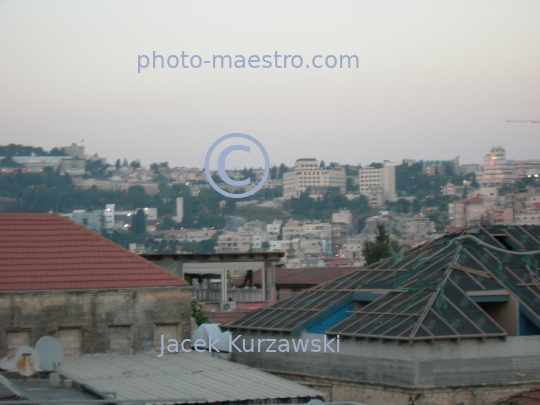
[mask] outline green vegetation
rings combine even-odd
[[[204,310],[204,303],[199,302],[199,301],[192,297],[191,302],[191,316],[195,321],[197,325],[198,326],[202,325],[200,324],[211,323],[210,322],[209,318],[205,315]]]
[[[377,233],[374,241],[365,241],[362,252],[368,266],[369,265],[391,256],[399,252],[399,248],[396,241],[391,239],[390,234],[387,232],[383,223],[379,222],[377,224]]]
[[[271,207],[244,206],[246,207],[240,207],[236,209],[235,215],[241,217],[247,221],[258,220],[262,222],[270,223],[274,221],[274,219],[279,220],[286,222],[292,217],[290,213]]]
[[[133,217],[131,226],[131,230],[134,234],[138,236],[142,236],[146,234],[146,217],[143,210],[142,209],[138,209],[136,213]]]
[[[39,147],[25,146],[18,144],[11,144],[7,145],[0,145],[0,156],[30,156],[34,155],[39,156],[67,156],[67,154],[58,148],[53,148],[50,152],[46,152],[43,148]]]
[[[290,210],[291,214],[296,218],[303,217],[303,218],[326,221],[331,221],[333,213],[341,209],[349,209],[352,213],[354,217],[358,217],[369,212],[368,202],[365,196],[361,196],[357,199],[350,200],[339,193],[328,193],[318,199],[314,199],[309,196],[308,192],[304,192],[297,198],[292,198],[284,203],[284,209]]]

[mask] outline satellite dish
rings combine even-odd
[[[29,377],[39,368],[40,364],[40,359],[39,355],[36,350],[28,346],[22,346],[17,352],[14,360],[16,369],[22,376]]]
[[[38,341],[35,348],[41,360],[41,368],[46,371],[53,371],[60,365],[64,358],[64,354],[63,349],[59,341],[55,338],[51,336],[42,336]]]

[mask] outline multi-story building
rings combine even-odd
[[[266,227],[267,236],[269,240],[277,240],[279,237],[283,223],[283,221],[281,220],[274,220],[271,224],[267,224]]]
[[[215,249],[217,253],[234,252],[248,252],[251,247],[252,237],[252,233],[239,229],[239,232],[228,231],[224,231],[224,233],[218,236],[217,245]]]
[[[328,223],[322,223],[319,221],[308,221],[304,222],[296,221],[289,221],[283,228],[283,240],[287,240],[299,237],[310,234],[314,235],[320,238],[320,239],[331,240],[332,236],[332,225]]]
[[[400,238],[407,239],[416,239],[427,236],[427,235],[435,232],[435,223],[427,217],[423,216],[412,216],[404,215],[397,217],[397,223],[399,228]]]
[[[69,214],[61,214],[61,215],[70,219],[78,224],[83,226],[95,232],[100,232],[103,228],[105,223],[105,219],[104,214],[102,210],[97,210],[90,212],[85,211],[87,210],[75,210]]]
[[[505,185],[510,185],[515,183],[517,178],[516,169],[516,165],[514,162],[506,160],[505,149],[501,147],[492,147],[490,153],[484,156],[484,162],[483,171],[479,173],[478,182],[483,186],[490,186],[501,187]]]
[[[337,213],[333,213],[332,216],[332,222],[337,223],[343,223],[347,225],[348,225],[349,229],[351,229],[353,224],[353,218],[352,213],[348,210],[344,209],[340,209]]]
[[[385,201],[397,201],[395,177],[395,167],[397,164],[385,162],[383,167],[379,168],[370,166],[359,169],[359,193],[367,197],[370,206],[382,206]]]
[[[114,204],[107,204],[103,213],[104,219],[104,227],[110,232],[124,229],[130,226],[132,222],[132,216],[136,214],[139,209],[143,210],[145,214],[147,231],[152,232],[156,231],[159,223],[157,222],[158,216],[157,208],[140,208],[133,210],[121,211],[117,211]]]
[[[529,175],[540,174],[540,160],[535,159],[533,160],[519,160],[515,162],[516,166],[516,174],[518,178],[525,177]]]
[[[317,159],[310,158],[298,159],[292,169],[283,174],[283,193],[284,198],[299,197],[301,193],[305,192],[309,190],[316,195],[323,194],[329,192],[337,192],[344,193],[346,190],[346,177],[345,170],[341,168],[320,168]]]
[[[478,196],[473,198],[464,200],[459,200],[454,203],[449,203],[449,219],[454,227],[463,227],[474,224],[477,224],[483,221],[488,221],[488,212],[493,206],[486,204],[483,198]]]
[[[495,225],[509,225],[514,223],[514,212],[512,208],[496,208],[488,211],[488,219],[490,224]]]

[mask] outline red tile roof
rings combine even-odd
[[[275,284],[277,288],[289,286],[304,286],[309,287],[317,285],[348,274],[358,270],[358,267],[315,267],[311,268],[275,268]],[[253,282],[256,286],[261,284],[261,271],[254,271]],[[237,280],[232,284],[241,284],[244,280]]]
[[[0,291],[85,289],[125,288],[180,286],[188,286],[187,282],[171,274],[152,263],[130,252],[101,236],[61,216],[54,214],[0,214]]]

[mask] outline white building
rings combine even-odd
[[[179,223],[183,221],[184,211],[184,206],[183,197],[179,197],[177,198],[176,199],[176,214],[177,215],[172,218],[175,222]]]
[[[127,211],[116,211],[115,204],[107,204],[103,213],[104,219],[104,225],[107,231],[111,232],[115,230],[121,230],[130,226],[132,221],[131,217],[137,213],[138,209]],[[144,210],[147,224],[147,231],[152,232],[156,231],[158,215],[157,208],[139,208]]]
[[[383,206],[385,201],[397,201],[395,175],[395,169],[396,163],[385,162],[383,168],[375,168],[371,166],[359,169],[359,193],[367,197],[370,206]]]
[[[319,167],[317,159],[310,158],[296,160],[294,168],[283,174],[283,194],[285,198],[299,197],[300,194],[310,189],[313,194],[323,194],[327,192],[337,192],[344,193],[346,190],[346,177],[345,170],[341,168],[329,169],[323,169]]]
[[[347,224],[350,228],[352,227],[353,219],[352,213],[348,210],[344,209],[342,209],[338,211],[340,212],[334,213],[332,215],[332,222],[337,223],[342,223]]]
[[[478,181],[481,186],[490,186],[501,187],[505,185],[510,185],[515,183],[517,178],[516,167],[516,163],[506,160],[505,149],[501,147],[492,147],[490,153],[484,156],[484,161],[483,172],[480,172],[478,176]]]
[[[267,234],[269,240],[277,240],[279,237],[282,225],[283,225],[283,221],[281,220],[274,220],[271,224],[267,224],[266,226],[266,230]]]

